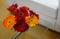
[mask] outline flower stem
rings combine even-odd
[[[18,32],[11,38],[13,39],[17,39],[17,38],[21,33],[22,32]]]

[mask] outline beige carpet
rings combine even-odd
[[[30,28],[25,32],[24,32],[20,35],[19,36],[17,39],[60,39],[60,34],[57,33],[52,31],[47,28],[44,27],[40,25],[35,26],[37,27]],[[9,14],[9,13],[6,8],[7,8],[7,7],[6,3],[7,5],[6,0],[0,0],[0,39],[11,39],[12,37],[16,32],[14,29],[4,29],[2,25],[2,21],[4,17],[5,16]]]

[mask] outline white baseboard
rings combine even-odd
[[[60,25],[58,24],[56,24],[55,29],[55,31],[60,32]]]
[[[51,23],[43,19],[40,19],[40,20],[39,24],[44,25],[44,26],[53,30],[56,30],[54,28],[54,24]]]

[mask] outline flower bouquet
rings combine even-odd
[[[31,10],[30,9],[29,7],[25,6],[17,7],[19,6],[15,3],[16,4],[13,4],[6,9],[10,12],[11,15],[6,16],[3,20],[2,25],[3,23],[4,28],[8,29],[13,27],[15,30],[16,31],[20,33],[21,33],[25,31],[30,27],[33,27],[37,25],[38,23],[39,17],[40,16]],[[15,39],[16,37],[18,35],[15,35]]]

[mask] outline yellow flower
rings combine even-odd
[[[13,27],[14,25],[15,23],[16,25],[16,21],[14,20],[16,20],[15,16],[11,15],[12,16],[8,15],[10,16],[6,16],[3,21],[2,23],[5,29],[6,28],[7,29]]]
[[[30,15],[32,16],[27,16],[25,19],[27,24],[31,27],[36,26],[37,23],[38,25],[38,17],[34,15]]]

